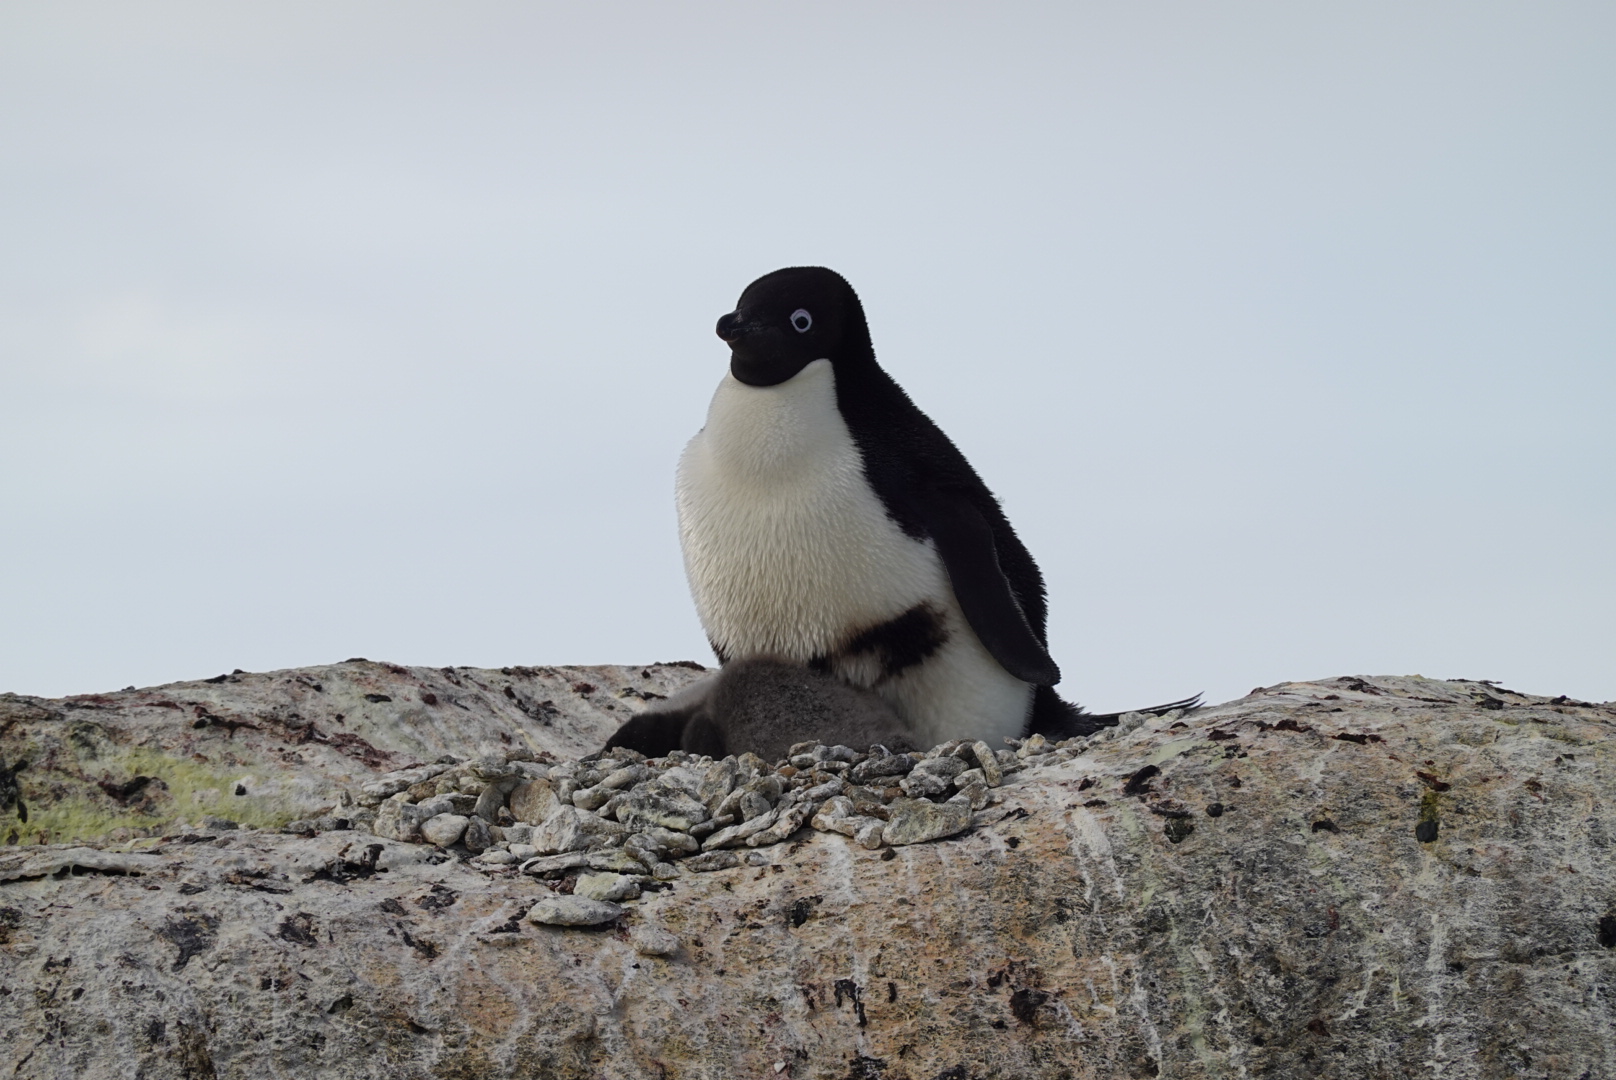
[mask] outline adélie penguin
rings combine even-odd
[[[862,304],[847,281],[828,268],[778,269],[747,286],[734,311],[718,319],[717,334],[731,349],[729,369],[713,396],[704,428],[689,442],[678,467],[676,494],[683,555],[698,614],[720,664],[762,655],[801,664],[887,701],[922,748],[958,738],[998,740],[1036,732],[1059,738],[1089,733],[1116,717],[1088,715],[1053,692],[1061,673],[1047,651],[1045,593],[1041,574],[994,497],[958,449],[877,363]],[[667,749],[665,736],[634,747],[652,753]],[[614,737],[614,745],[635,745],[638,739]]]

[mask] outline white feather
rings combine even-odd
[[[833,666],[837,676],[880,693],[911,724],[920,743],[929,746],[952,738],[1018,736],[1024,727],[1033,687],[1009,675],[988,653],[965,622],[933,544],[904,535],[865,481],[860,453],[836,406],[833,366],[821,358],[781,385],[754,388],[726,375],[714,395],[705,426],[688,444],[679,464],[676,495],[686,570],[700,619],[713,645],[731,659],[771,654],[801,662],[835,653],[853,636],[928,601],[943,614],[949,640],[927,660],[883,681],[875,663],[855,657]]]

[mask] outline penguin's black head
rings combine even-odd
[[[818,267],[781,268],[756,280],[744,290],[734,311],[719,318],[715,331],[732,348],[731,373],[738,381],[754,386],[772,386],[788,381],[814,360],[824,358],[839,366],[873,357],[867,326],[859,299],[845,279],[833,271]]]

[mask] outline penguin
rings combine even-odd
[[[1040,572],[994,496],[956,446],[877,362],[862,302],[843,276],[821,266],[777,269],[751,283],[715,328],[731,355],[701,429],[687,445],[677,468],[676,501],[685,567],[698,614],[719,663],[769,655],[809,667],[883,698],[901,718],[915,744],[928,747],[959,738],[996,740],[1035,732],[1062,738],[1093,732],[1116,716],[1093,717],[1054,693],[1061,672],[1047,651],[1045,587]]]
[[[805,666],[775,657],[759,656],[733,661],[722,669],[625,722],[606,743],[605,749],[623,745],[654,757],[678,749],[715,758],[752,751],[770,763],[786,758],[792,744],[812,740],[828,745],[843,745],[862,751],[878,743],[894,753],[918,749],[896,711],[876,694],[855,688]]]

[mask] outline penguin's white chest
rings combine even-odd
[[[782,385],[753,388],[726,375],[713,397],[705,427],[691,440],[680,461],[676,492],[684,560],[699,616],[716,651],[726,660],[768,654],[804,663],[819,661],[846,681],[873,688],[892,703],[926,746],[954,738],[1022,734],[1033,688],[1007,674],[984,649],[963,617],[933,544],[907,536],[890,517],[865,478],[861,455],[836,405],[833,367],[819,359]],[[860,652],[859,637],[923,605],[936,640],[924,660],[898,671],[884,670],[875,654]]]
[[[678,470],[677,501],[686,568],[699,613],[713,645],[726,657],[772,654],[804,662],[836,652],[854,632],[888,620],[926,600],[950,594],[944,570],[930,543],[911,539],[891,520],[864,478],[861,456],[835,404],[834,373],[829,361],[818,359],[785,384],[753,388],[726,375],[714,395],[705,427],[688,444]]]

